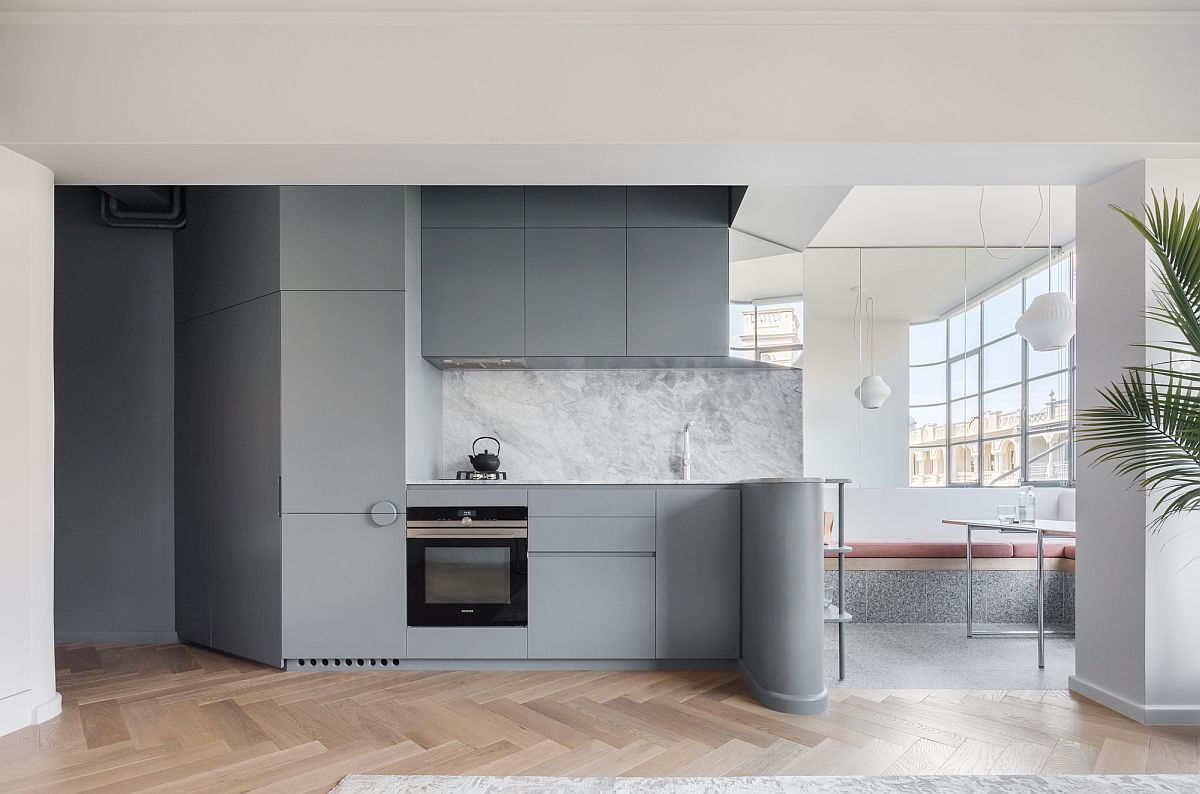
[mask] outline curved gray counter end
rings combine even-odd
[[[822,480],[750,481],[742,484],[742,652],[737,669],[758,701],[772,710],[795,714],[816,714],[828,708],[823,665],[823,570],[822,521],[823,501]]]

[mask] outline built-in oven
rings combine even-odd
[[[528,511],[526,507],[411,507],[407,509],[408,626],[527,626]]]

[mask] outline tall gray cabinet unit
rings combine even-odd
[[[189,225],[176,236],[177,331],[176,470],[177,627],[180,638],[278,666],[284,658],[321,655],[405,656],[403,376],[403,288],[404,188],[395,187],[204,187],[189,189]]]
[[[525,358],[547,362],[592,359],[725,357],[728,353],[728,231],[730,220],[730,189],[722,186],[575,186],[481,187],[428,187],[422,190],[422,355],[440,366],[471,358]]]

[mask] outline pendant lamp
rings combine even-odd
[[[1076,313],[1074,304],[1067,292],[1055,291],[1035,297],[1028,308],[1015,323],[1015,329],[1031,346],[1033,350],[1040,352],[1058,350],[1067,346],[1075,333]],[[1048,243],[1047,255],[1048,277],[1050,272],[1049,267],[1053,257],[1053,239],[1051,234],[1049,205],[1047,209]],[[1048,185],[1048,206],[1050,189]]]
[[[882,377],[874,373],[874,353],[873,321],[874,317],[873,298],[868,298],[862,303],[863,309],[862,318],[866,324],[866,332],[863,338],[868,350],[870,366],[868,375],[863,378],[854,392],[856,398],[864,408],[873,410],[881,407],[891,394],[891,390]],[[856,316],[856,332],[860,324],[860,320]],[[859,252],[861,270],[861,248]],[[860,292],[858,300],[862,300]]]

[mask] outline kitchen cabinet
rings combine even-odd
[[[654,657],[655,645],[654,620],[654,556],[555,555],[541,556],[531,555],[529,559],[529,611],[528,646],[530,659],[649,659]]]
[[[525,190],[525,228],[556,227],[607,227],[624,229],[627,224],[627,188],[623,186],[527,186]]]
[[[522,357],[525,352],[524,230],[520,229],[457,229],[425,228],[422,233],[422,353],[428,357]]]
[[[422,228],[522,228],[524,224],[524,188],[520,186],[430,186],[422,188]]]
[[[531,356],[624,356],[626,352],[626,232],[624,228],[538,228],[525,230],[525,354]]]
[[[282,293],[281,421],[282,425],[282,501],[284,513],[369,513],[374,502],[390,501],[404,512],[405,456],[403,412],[404,378],[404,292],[391,291],[306,291]]]
[[[629,186],[628,191],[628,227],[711,227],[728,228],[730,224],[729,188],[722,186]]]
[[[408,627],[408,657],[414,659],[453,660],[464,659],[524,659],[528,657],[527,630],[523,627]]]
[[[728,230],[724,228],[629,228],[628,233],[627,307],[627,347],[629,356],[728,356]]]
[[[657,490],[655,603],[656,615],[656,657],[662,659],[734,659],[740,656],[741,577],[740,570],[740,493],[738,489],[690,486]]]
[[[403,521],[379,528],[365,515],[288,515],[283,518],[282,582],[283,624],[283,657],[288,658],[336,657],[406,657],[406,584],[403,574],[406,563],[406,539]]]
[[[361,186],[285,186],[279,188],[279,252],[280,288],[284,290],[404,290],[404,186]]]
[[[276,293],[212,314],[206,327],[211,364],[207,395],[210,420],[208,428],[207,487],[204,497],[212,503],[208,526],[199,529],[207,532],[212,647],[277,666],[280,661],[280,525],[278,493],[280,462],[279,388],[280,294]]]

